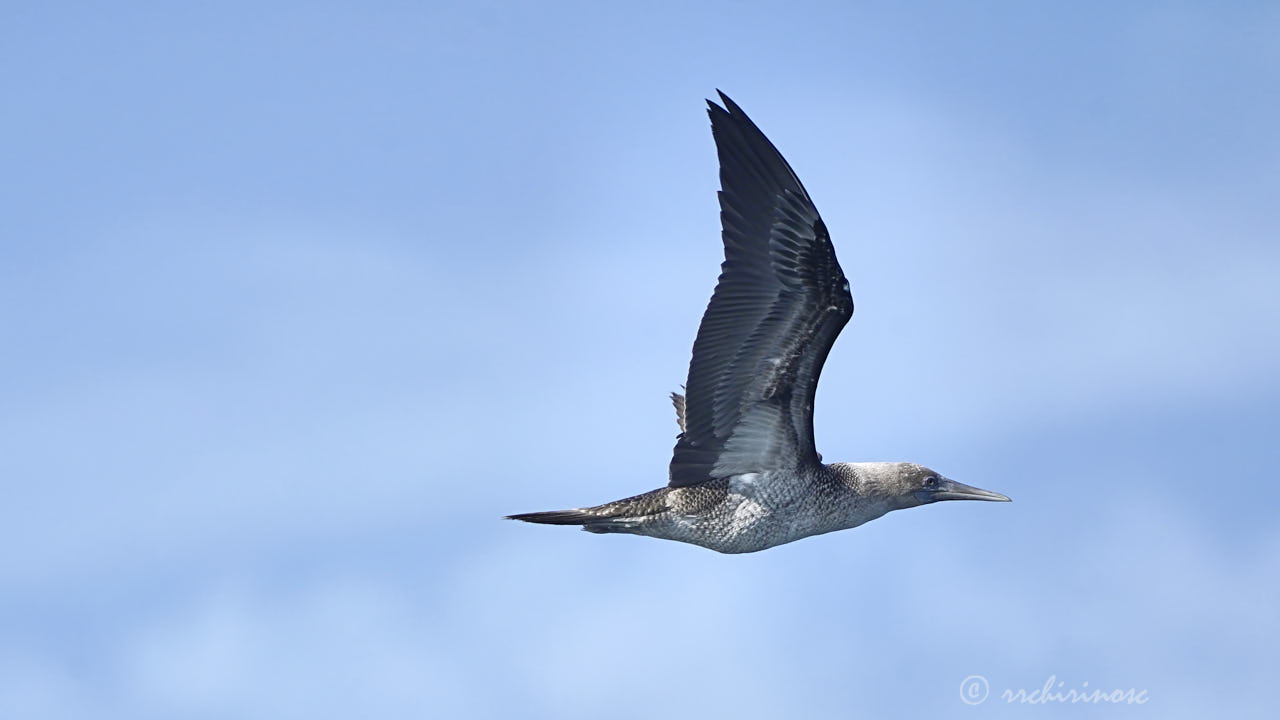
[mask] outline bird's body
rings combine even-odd
[[[694,345],[686,396],[673,395],[681,431],[674,449],[667,487],[603,505],[572,510],[522,514],[510,517],[536,523],[578,525],[591,532],[639,534],[694,544],[727,553],[754,552],[805,537],[855,527],[894,510],[946,499],[1009,500],[1005,496],[959,484],[915,463],[822,463],[814,444],[812,421],[817,380],[833,342],[853,313],[853,300],[826,228],[808,194],[782,156],[736,104],[721,94],[725,107],[708,103],[721,166],[721,212],[725,257],[719,282],[705,313]]]
[[[581,525],[588,531],[600,533],[630,533],[695,544],[724,553],[750,553],[814,535],[855,527],[896,509],[887,499],[867,490],[880,478],[897,473],[895,463],[835,463],[814,467],[797,474],[774,471],[741,474],[691,486],[676,488],[666,487],[631,498],[571,512],[576,515],[563,518],[563,523]]]

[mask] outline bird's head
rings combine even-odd
[[[897,475],[893,482],[893,491],[897,501],[903,508],[919,506],[945,500],[974,500],[1007,502],[1011,499],[1002,494],[966,485],[952,480],[929,468],[913,463],[897,463]]]

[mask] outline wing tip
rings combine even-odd
[[[721,115],[746,119],[746,115],[738,105],[724,92],[717,88],[715,93],[719,96],[720,103],[710,99],[706,99],[708,106],[708,112],[713,115],[719,114]]]

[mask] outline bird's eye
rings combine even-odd
[[[929,489],[932,489],[937,487],[939,483],[938,477],[934,476],[928,476],[924,482],[924,486]]]

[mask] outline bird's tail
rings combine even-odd
[[[573,510],[536,512],[510,515],[506,519],[518,520],[532,523],[562,525],[583,525],[601,519],[597,516],[584,510]]]
[[[511,515],[507,519],[543,524],[562,525],[577,525],[590,532],[599,533],[632,532],[647,517],[666,510],[665,496],[668,489],[663,488],[651,492],[598,506],[558,511],[537,512]]]
[[[561,525],[579,525],[584,530],[596,533],[627,532],[637,524],[635,519],[598,514],[589,509],[575,509],[573,510],[537,512],[511,515],[507,519],[518,520],[531,523]]]

